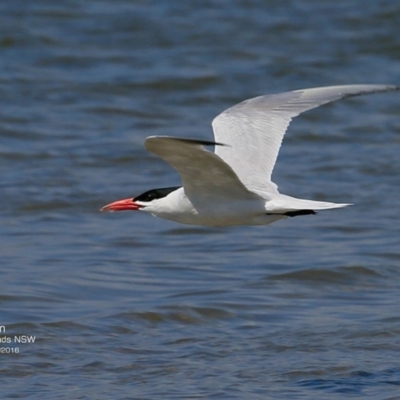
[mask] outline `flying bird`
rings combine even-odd
[[[271,181],[271,176],[285,132],[292,118],[306,111],[327,103],[350,97],[373,93],[399,90],[400,86],[388,85],[344,85],[338,86],[322,87],[261,96],[246,100],[224,111],[215,118],[212,123],[215,141],[197,140],[165,136],[150,136],[145,141],[145,148],[169,163],[180,175],[183,186],[175,187],[166,187],[150,190],[135,197],[113,202],[103,207],[100,211],[117,211],[126,210],[143,211],[154,216],[186,224],[216,227],[246,225],[266,225],[285,218],[314,214],[318,211],[344,207],[351,204],[315,201],[296,198],[279,193],[277,185]],[[216,147],[214,153],[204,148],[211,145]]]

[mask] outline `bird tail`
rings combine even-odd
[[[277,211],[282,212],[282,211],[289,212],[287,211],[306,210],[326,210],[331,209],[340,208],[352,205],[351,203],[339,203],[325,202],[309,200],[294,198],[289,196],[281,195],[277,198],[272,200],[266,204],[268,211],[277,212]]]

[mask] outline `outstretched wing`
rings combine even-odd
[[[193,201],[191,202],[233,198],[239,200],[256,199],[260,199],[260,197],[246,188],[229,165],[217,155],[205,149],[203,145],[214,145],[217,147],[224,147],[217,143],[211,142],[163,136],[153,136],[147,138],[145,142],[145,146],[147,150],[155,154],[164,160],[177,170],[181,177],[186,195]]]
[[[389,85],[345,85],[299,90],[277,94],[262,96],[247,100],[232,107],[223,112],[214,119],[212,124],[216,141],[228,145],[216,147],[215,153],[223,159],[233,170],[241,181],[248,189],[264,193],[278,193],[277,186],[271,182],[271,175],[276,161],[283,137],[291,119],[303,112],[327,103],[344,98],[366,94],[400,89],[400,87]]]

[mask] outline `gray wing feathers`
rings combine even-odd
[[[278,94],[262,96],[247,100],[226,110],[215,118],[212,124],[216,141],[230,145],[216,148],[216,152],[225,162],[229,164],[236,173],[241,181],[251,190],[264,193],[277,193],[277,186],[271,182],[271,175],[276,161],[283,137],[291,119],[303,112],[327,103],[344,98],[371,93],[399,90],[398,86],[384,85],[346,85],[300,90]]]
[[[186,195],[190,198],[199,200],[208,198],[215,199],[221,197],[225,198],[230,196],[240,199],[258,199],[260,198],[246,188],[229,165],[224,162],[219,156],[206,150],[203,146],[213,144],[219,147],[226,147],[217,143],[163,136],[154,136],[146,138],[145,145],[146,149],[155,154],[164,160],[177,170],[181,177]]]

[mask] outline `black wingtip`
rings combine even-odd
[[[313,210],[310,210],[304,209],[306,210],[302,210],[290,211],[283,214],[284,215],[289,216],[287,217],[292,217],[304,215],[314,215],[318,214]]]
[[[188,143],[201,145],[208,146],[227,146],[227,145],[222,143],[211,141],[194,139],[178,138],[174,138],[174,140],[175,140]]]

